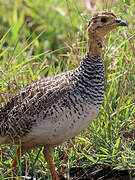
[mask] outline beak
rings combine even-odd
[[[128,26],[125,22],[120,19],[116,19],[115,24],[116,22],[117,26]]]

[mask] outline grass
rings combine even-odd
[[[49,76],[57,74],[64,71],[67,71],[76,67],[87,50],[86,43],[87,35],[86,26],[88,20],[94,12],[92,8],[89,12],[82,1],[70,0],[61,1],[48,0],[46,4],[44,0],[23,0],[9,0],[5,1],[1,0],[0,3],[1,7],[0,16],[1,23],[0,30],[1,31],[0,38],[0,102],[2,106],[10,97],[18,92],[24,87],[33,82],[45,76]],[[90,124],[90,126],[76,137],[56,148],[53,154],[54,159],[60,173],[69,175],[68,173],[72,166],[88,166],[95,163],[102,164],[108,164],[113,168],[126,169],[135,169],[135,80],[135,45],[134,41],[135,33],[134,7],[135,5],[134,0],[122,1],[117,0],[107,4],[99,0],[96,10],[110,10],[122,17],[129,25],[128,29],[122,28],[115,30],[108,35],[106,49],[104,49],[105,83],[105,93],[104,102],[100,112],[95,121]],[[31,176],[38,179],[42,179],[47,172],[49,178],[48,168],[44,161],[42,149],[29,151],[23,156],[16,169],[14,169],[17,180],[19,176]],[[0,150],[1,154],[0,159],[0,179],[9,179],[8,174],[11,169],[10,165],[16,153],[16,147],[13,145],[1,145]]]

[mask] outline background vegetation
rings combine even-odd
[[[104,51],[105,81],[105,92],[104,102],[100,112],[96,120],[90,124],[89,128],[85,130],[76,137],[56,148],[53,157],[59,172],[69,178],[69,172],[72,166],[80,166],[84,167],[96,163],[109,165],[113,168],[126,169],[135,169],[135,44],[134,40],[135,32],[135,0],[116,0],[106,1],[99,0],[95,2],[88,0],[39,0],[0,0],[0,78],[0,101],[1,105],[27,85],[45,76],[49,76],[57,74],[63,71],[67,71],[78,66],[82,56],[87,52],[87,22],[94,13],[100,10],[107,10],[113,12],[129,24],[128,28],[120,28],[111,32],[107,38],[107,45]],[[21,159],[15,171],[16,179],[20,176],[31,177],[43,180],[44,174],[48,174],[49,179],[49,175],[47,165],[44,161],[42,150],[30,151]],[[17,148],[13,145],[2,145],[0,148],[1,155],[0,166],[0,179],[9,179],[10,166]]]

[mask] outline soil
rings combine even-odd
[[[122,170],[115,170],[110,167],[111,166],[99,165],[92,165],[94,166],[90,166],[86,168],[80,167],[75,167],[71,168],[70,173],[70,180],[135,180],[135,169],[134,171]],[[66,180],[65,178],[61,177],[60,180]]]
[[[86,168],[82,167],[73,167],[71,168],[69,173],[70,177],[70,180],[135,180],[135,170],[130,171],[126,170],[118,170],[114,169],[109,166],[103,165],[93,165]],[[38,173],[40,174],[37,174],[36,180],[48,180],[48,176],[46,176],[42,174]],[[32,179],[34,178],[26,177],[25,178],[21,178],[21,180],[34,180]],[[60,176],[60,180],[68,180],[62,176]],[[32,177],[32,174],[30,173]]]

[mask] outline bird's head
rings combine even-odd
[[[98,47],[100,52],[99,56],[101,53],[100,47],[101,49],[103,45],[104,36],[110,32],[112,30],[120,26],[127,26],[127,24],[116,16],[111,12],[100,12],[96,14],[95,14],[89,22],[88,25],[88,39],[89,53],[92,55],[94,55],[93,48],[97,49],[97,54],[98,52]],[[91,50],[92,48],[92,52]]]

